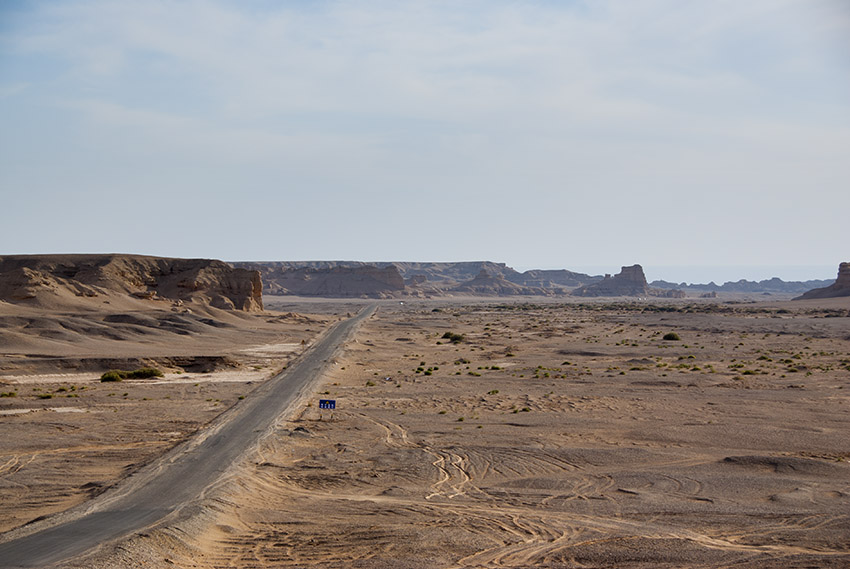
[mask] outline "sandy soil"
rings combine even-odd
[[[209,494],[202,508],[68,566],[77,567],[732,567],[850,567],[850,301],[819,303],[731,304],[651,303],[386,303],[349,346],[316,396],[337,399],[337,411],[320,413],[314,400],[263,443],[262,452]],[[442,337],[448,332],[465,336],[459,344]],[[669,331],[678,333],[679,341],[662,340]]]
[[[0,532],[11,530],[33,520],[76,506],[119,482],[125,476],[188,437],[238,401],[296,357],[329,323],[339,319],[332,314],[310,315],[279,313],[250,314],[209,309],[152,309],[139,302],[125,306],[55,312],[46,309],[0,304],[0,435]],[[132,369],[153,365],[165,371],[164,378],[101,383],[100,374],[109,369]]]

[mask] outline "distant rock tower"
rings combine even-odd
[[[827,287],[810,290],[794,300],[821,299],[827,298],[844,297],[850,296],[850,262],[842,262],[839,266],[838,276],[834,284]]]
[[[649,296],[650,292],[642,266],[637,264],[621,267],[621,272],[613,276],[607,274],[602,281],[579,288],[571,292],[575,296],[591,297],[608,296]]]

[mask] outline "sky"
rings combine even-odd
[[[850,261],[850,3],[842,0],[415,1],[200,1],[9,0],[0,3],[0,254],[115,252],[231,260],[496,261],[518,268],[583,268],[615,273],[621,265],[642,264],[650,279],[697,282],[761,278],[834,278],[840,261]]]

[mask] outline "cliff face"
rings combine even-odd
[[[303,267],[293,268],[289,263],[238,263],[237,266],[255,268],[261,272],[264,284],[264,290],[267,294],[330,297],[364,297],[375,298],[388,297],[405,289],[404,280],[396,267],[391,265],[381,268],[371,265],[320,267]]]
[[[634,296],[642,297],[649,296],[671,298],[682,298],[687,295],[681,290],[663,290],[649,287],[641,265],[637,264],[632,266],[622,267],[620,273],[613,276],[607,274],[602,281],[581,287],[571,293],[576,296],[589,297]]]
[[[504,263],[496,263],[488,261],[470,261],[466,262],[394,262],[405,279],[424,276],[429,283],[449,288],[474,279],[483,269],[490,275],[510,280],[519,273]]]
[[[177,259],[130,255],[111,254],[107,255],[20,255],[0,257],[0,299],[12,302],[27,302],[35,304],[68,304],[83,298],[131,296],[141,299],[199,302],[219,308],[249,311],[262,310],[262,283],[258,272],[234,268],[222,261],[202,259]]]
[[[564,270],[534,270],[520,273],[505,264],[486,261],[452,262],[381,262],[372,264],[356,261],[276,261],[272,262],[235,262],[233,266],[259,270],[262,275],[265,294],[289,294],[323,296],[427,296],[437,296],[459,292],[496,296],[524,294],[558,295],[581,285],[598,281],[602,278]],[[482,271],[495,281],[482,282]],[[348,284],[342,281],[350,278]]]
[[[594,277],[586,274],[561,269],[557,270],[531,270],[505,277],[511,282],[525,286],[535,287],[549,289],[572,289],[600,281],[602,277]]]
[[[543,295],[551,294],[551,292],[538,288],[524,286],[513,283],[498,275],[491,275],[486,269],[482,268],[476,277],[451,289],[451,292],[456,293],[471,294],[489,296]]]
[[[620,273],[613,276],[607,274],[602,281],[581,287],[573,291],[572,295],[586,297],[615,296],[650,296],[650,291],[642,267],[638,264],[622,268]]]
[[[839,266],[838,276],[836,280],[832,285],[825,287],[811,290],[793,300],[817,299],[841,297],[845,297],[850,296],[850,262],[842,262]]]

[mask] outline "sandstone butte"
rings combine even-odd
[[[656,289],[649,287],[641,265],[623,266],[617,275],[606,275],[602,281],[581,287],[570,293],[575,296],[590,297],[637,296],[655,296],[681,298],[685,296],[684,292],[677,290],[668,290]]]
[[[850,296],[850,261],[840,263],[836,281],[832,285],[825,287],[811,290],[793,300],[823,299],[828,298],[845,297]]]

